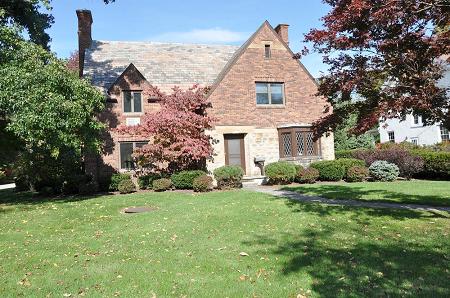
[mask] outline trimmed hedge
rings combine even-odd
[[[336,159],[349,158],[354,158],[354,154],[353,153],[357,150],[338,150],[336,151],[335,152],[335,157]]]
[[[216,179],[218,188],[222,189],[225,188],[238,188],[242,187],[242,179],[244,174],[243,169],[239,166],[223,166],[214,170],[213,174],[215,179]]]
[[[120,181],[120,183],[118,185],[118,191],[122,194],[126,194],[131,193],[136,191],[136,186],[132,180],[130,179],[128,180],[127,179]]]
[[[317,169],[319,172],[319,179],[323,181],[339,181],[343,179],[345,174],[345,169],[342,163],[337,160],[330,160],[328,161],[318,161],[311,163],[310,167],[313,168]]]
[[[111,178],[109,186],[109,190],[112,191],[117,191],[118,189],[119,183],[124,180],[130,180],[131,182],[131,175],[126,173],[116,173],[111,176]]]
[[[195,178],[193,181],[193,190],[196,192],[204,192],[212,190],[213,186],[213,178],[205,174]]]
[[[399,168],[395,164],[382,160],[378,161],[374,161],[369,168],[369,170],[370,176],[379,181],[393,181],[397,179],[399,174]]]
[[[201,170],[191,170],[189,171],[182,171],[178,173],[173,174],[171,177],[172,184],[175,188],[180,189],[192,189],[193,187],[193,183],[194,179],[200,176],[205,175],[206,175],[206,172]]]
[[[307,169],[302,168],[298,171],[297,176],[295,180],[300,183],[313,183],[318,179],[320,175],[318,170],[310,167],[311,168],[305,168]]]
[[[287,184],[293,181],[297,174],[297,169],[295,165],[291,163],[284,161],[279,161],[281,162],[276,162],[268,164],[265,168],[265,173],[268,178],[270,183],[275,184]]]
[[[353,166],[349,168],[346,175],[346,181],[349,182],[361,182],[365,180],[369,175],[369,169],[364,166]]]
[[[160,192],[161,191],[165,191],[171,189],[172,183],[170,179],[164,178],[160,178],[162,179],[157,179],[153,181],[152,186],[153,190],[156,191]]]
[[[449,180],[450,178],[450,152],[444,151],[431,151],[422,149],[412,150],[413,154],[422,158],[424,162],[424,167],[422,171],[418,173],[417,177],[424,178],[439,178]]]

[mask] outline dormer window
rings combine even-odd
[[[271,49],[270,44],[266,44],[265,47],[265,58],[267,59],[271,58]]]
[[[141,92],[139,91],[124,91],[123,94],[123,100],[124,104],[123,105],[123,109],[124,113],[141,113],[142,111],[142,99]]]

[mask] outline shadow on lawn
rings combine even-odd
[[[449,273],[447,271],[450,265],[448,251],[446,256],[444,242],[438,247],[428,247],[419,243],[413,243],[387,235],[380,234],[380,238],[376,238],[372,235],[358,235],[357,239],[349,237],[348,242],[342,239],[342,230],[327,225],[319,228],[307,228],[298,235],[287,233],[280,235],[282,241],[265,236],[256,236],[254,240],[242,242],[250,247],[261,246],[261,253],[267,254],[267,247],[273,246],[268,250],[284,261],[282,265],[281,274],[288,275],[296,273],[309,275],[312,280],[311,289],[322,297],[391,297],[395,296],[450,297],[450,290],[448,286]]]
[[[320,196],[331,199],[349,199],[378,202],[402,203],[419,204],[439,206],[450,206],[450,198],[446,198],[441,196],[434,195],[407,194],[400,192],[390,191],[382,189],[366,189],[362,187],[333,184],[331,185],[319,185],[312,188],[306,188],[301,186],[287,187],[283,187],[282,190],[294,191],[300,193],[305,193],[312,192]],[[375,195],[381,197],[373,200],[365,200],[363,196]],[[409,187],[406,184],[405,187]]]
[[[50,202],[60,203],[81,201],[91,199],[102,196],[108,195],[108,193],[99,193],[94,195],[88,196],[83,196],[79,195],[75,196],[45,196],[30,192],[16,192],[12,189],[7,189],[3,190],[0,190],[0,205],[29,205],[40,204]],[[0,208],[0,213],[5,211]]]

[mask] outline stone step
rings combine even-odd
[[[264,184],[266,180],[266,177],[264,176],[244,176],[242,182],[243,186],[251,186]]]

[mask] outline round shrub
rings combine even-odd
[[[125,194],[135,192],[136,190],[136,186],[131,179],[127,179],[120,181],[118,185],[118,190],[121,194]]]
[[[369,174],[369,170],[366,167],[362,166],[353,166],[348,169],[346,177],[346,181],[351,182],[360,182],[364,181]]]
[[[313,168],[310,167],[310,168],[303,169],[303,167],[297,174],[296,181],[300,183],[314,183],[319,177],[319,172],[317,169]]]
[[[196,192],[203,192],[210,191],[213,187],[213,178],[207,175],[202,175],[197,177],[193,180],[193,190]]]
[[[139,176],[138,179],[138,185],[140,189],[152,189],[152,185],[154,180],[159,179],[164,177],[164,175],[157,173],[150,173],[148,174]]]
[[[214,170],[213,175],[214,173],[214,178],[216,179],[218,188],[222,189],[225,188],[238,188],[242,187],[242,179],[244,174],[243,169],[239,166],[230,166],[226,165],[228,166],[223,166],[218,168]]]
[[[351,158],[339,158],[341,159],[336,159],[336,162],[340,163],[343,166],[344,170],[344,178],[347,178],[347,175],[349,168],[356,166],[363,167],[365,167],[365,163],[363,160]]]
[[[328,161],[319,161],[311,163],[310,167],[318,170],[319,172],[319,179],[323,181],[338,181],[342,180],[345,174],[345,170],[343,165],[337,160],[332,160]]]
[[[131,182],[131,175],[126,173],[116,173],[111,176],[111,182],[110,180],[109,190],[112,191],[117,191],[119,183],[124,180],[130,180]]]
[[[270,183],[275,184],[286,184],[292,182],[297,175],[297,171],[296,166],[292,163],[283,161],[279,162],[269,163],[265,168],[265,173],[268,178]]]
[[[162,179],[157,179],[153,181],[152,187],[154,191],[165,191],[171,189],[172,183],[170,179],[164,178],[160,178]]]
[[[178,173],[173,174],[171,177],[172,184],[175,188],[180,189],[192,189],[193,187],[193,183],[194,179],[198,177],[206,174],[207,173],[201,170],[192,170],[190,171],[182,171]]]
[[[377,161],[373,162],[369,168],[369,170],[370,176],[379,181],[393,181],[397,179],[399,174],[399,169],[395,164],[387,162],[388,161],[380,160],[382,161]]]
[[[84,195],[89,195],[93,194],[97,192],[99,188],[97,183],[94,181],[87,181],[89,182],[85,182],[81,183],[78,187],[78,190],[79,194]]]

